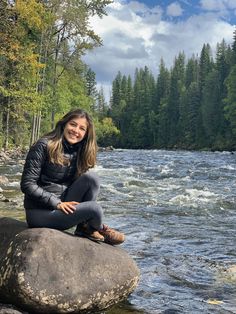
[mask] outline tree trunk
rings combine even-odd
[[[35,133],[36,137],[36,140],[38,140],[40,135],[41,119],[41,111],[39,111],[37,115],[36,128],[36,135]]]
[[[65,32],[65,24],[61,29],[61,30],[58,34],[57,38],[57,42],[55,52],[54,65],[53,84],[53,95],[52,99],[53,103],[52,105],[51,120],[51,128],[54,129],[55,125],[55,121],[56,103],[56,91],[58,79],[58,70],[57,72],[59,54],[61,42],[64,40]]]
[[[9,143],[9,127],[10,111],[10,98],[8,98],[8,101],[6,115],[6,124],[5,135],[4,148],[7,149],[8,149]]]
[[[35,130],[36,120],[36,116],[34,113],[33,118],[32,125],[31,134],[30,143],[30,147],[35,141]]]

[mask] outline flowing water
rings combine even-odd
[[[99,201],[105,211],[105,222],[111,226],[118,228],[126,233],[127,239],[123,247],[134,258],[140,269],[141,275],[139,286],[126,301],[103,314],[186,313],[215,313],[219,314],[236,313],[236,253],[235,249],[236,237],[236,155],[226,152],[197,152],[154,150],[114,150],[116,151],[99,153],[96,170],[101,179],[101,189]],[[0,216],[6,216],[24,220],[22,196],[19,190],[19,183],[22,167],[15,162],[8,165],[0,165],[0,172],[8,177],[9,183],[2,187],[2,193],[10,202],[0,202]]]

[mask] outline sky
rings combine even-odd
[[[129,75],[133,76],[136,68],[142,68],[146,66],[151,70],[154,76],[158,76],[158,71],[161,58],[164,60],[166,66],[169,68],[173,65],[174,59],[180,52],[184,52],[187,59],[193,55],[200,55],[201,50],[204,43],[209,43],[214,54],[217,43],[219,43],[224,39],[228,44],[232,44],[233,38],[233,33],[236,28],[236,0],[179,0],[175,1],[167,0],[141,0],[137,1],[119,0],[114,0],[107,8],[107,15],[102,18],[96,17],[92,18],[90,22],[91,27],[103,39],[103,46],[96,48],[84,56],[83,60],[96,74],[96,78],[99,90],[102,85],[106,99],[108,101],[111,93],[111,85],[119,70],[124,75]]]

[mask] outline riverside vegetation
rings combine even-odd
[[[124,75],[119,72],[112,83],[112,91],[109,105],[105,100],[103,88],[97,90],[95,73],[80,59],[88,50],[93,49],[102,44],[102,40],[89,25],[89,18],[95,15],[101,17],[107,13],[106,8],[111,0],[82,1],[56,0],[43,1],[39,0],[16,1],[2,0],[0,4],[0,16],[1,20],[0,37],[0,112],[1,129],[0,147],[29,146],[42,134],[53,128],[57,119],[72,108],[81,107],[91,113],[96,123],[99,144],[105,146],[111,145],[126,148],[175,148],[225,150],[235,150],[236,124],[236,49],[236,31],[234,32],[232,43],[227,45],[224,40],[217,44],[216,51],[213,57],[210,45],[204,44],[199,55],[186,59],[184,52],[180,52],[169,70],[165,65],[165,61],[161,60],[157,77],[146,67],[136,70],[133,77]]]

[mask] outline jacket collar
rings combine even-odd
[[[82,141],[72,145],[63,137],[62,141],[63,149],[64,147],[64,152],[69,153],[77,152],[82,146]]]

